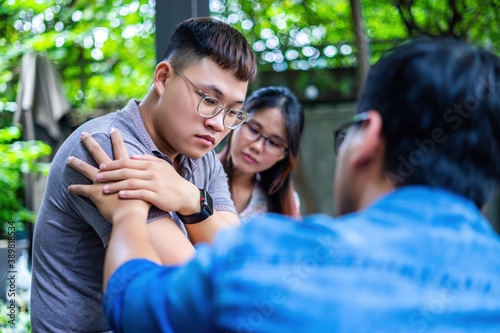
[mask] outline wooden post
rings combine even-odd
[[[350,0],[351,12],[355,37],[355,44],[357,51],[356,55],[357,61],[356,82],[356,86],[359,92],[361,88],[368,71],[369,67],[368,45],[362,13],[361,4],[361,0]]]
[[[209,0],[189,0],[185,1],[171,0],[158,0],[156,3],[156,54],[157,62],[162,61],[171,35],[179,23],[189,18],[198,17],[204,17],[209,16]]]

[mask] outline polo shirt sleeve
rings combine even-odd
[[[220,161],[213,150],[209,154],[212,171],[211,171],[209,183],[207,189],[211,196],[213,200],[213,206],[215,210],[222,211],[228,211],[232,212],[237,215],[235,207],[230,194],[228,183],[228,178]]]
[[[103,306],[106,317],[111,328],[116,332],[209,332],[212,328],[214,316],[212,306],[213,285],[212,276],[214,258],[211,246],[204,244],[197,247],[197,255],[185,266],[163,266],[144,259],[138,259],[127,262],[118,268],[110,278],[104,297]]]

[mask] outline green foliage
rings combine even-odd
[[[235,26],[245,35],[257,54],[259,63],[264,70],[272,68],[276,71],[293,70],[308,70],[312,68],[324,68],[351,67],[355,62],[353,51],[354,34],[352,29],[349,1],[341,0],[321,1],[317,0],[313,1],[284,0],[280,1],[270,0],[253,1],[231,0],[211,1],[211,8],[214,16]]]
[[[18,307],[16,307],[16,313],[15,326],[8,322],[12,319],[9,316],[10,312],[8,308],[7,309],[7,304],[0,300],[0,332],[5,333],[31,333],[29,308],[27,309],[21,309]]]
[[[0,111],[0,128],[9,124],[9,114],[15,107],[5,104],[14,102],[21,69],[22,55],[29,49],[46,52],[48,58],[58,66],[64,78],[64,87],[69,100],[80,112],[85,113],[97,108],[110,109],[123,106],[124,102],[132,97],[142,97],[149,88],[155,64],[155,20],[154,1],[143,0],[139,1],[105,0],[90,1],[64,0],[9,0],[0,2],[0,70]]]
[[[16,231],[24,230],[24,222],[35,222],[35,215],[24,206],[23,196],[23,174],[34,172],[48,173],[48,164],[35,162],[39,158],[51,154],[51,147],[39,141],[14,141],[20,138],[21,132],[17,126],[0,129],[0,220],[1,223],[0,238],[5,238],[7,223],[13,221],[16,225]]]
[[[355,37],[351,13],[350,1],[344,0],[219,0],[211,0],[212,14],[240,29],[254,47],[262,68],[280,71],[288,69],[308,70],[314,68],[326,68],[351,67],[356,65]],[[371,63],[375,63],[384,52],[408,37],[426,35],[457,37],[498,52],[500,37],[500,0],[481,1],[473,0],[362,0],[361,2]]]

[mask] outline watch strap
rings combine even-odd
[[[213,215],[213,206],[212,199],[208,192],[204,189],[200,189],[200,206],[201,210],[197,213],[189,215],[183,215],[177,212],[176,213],[180,220],[185,224],[193,224],[201,222]]]

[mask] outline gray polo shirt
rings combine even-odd
[[[100,332],[109,330],[102,309],[102,282],[105,251],[108,243],[112,225],[103,218],[91,200],[82,196],[70,194],[67,190],[69,185],[91,183],[84,176],[67,165],[65,160],[70,156],[75,156],[96,166],[97,165],[80,140],[80,134],[85,131],[91,134],[107,153],[112,157],[112,148],[109,132],[112,127],[119,129],[130,154],[151,154],[172,163],[169,158],[158,150],[146,130],[142,120],[138,106],[139,100],[131,100],[124,109],[90,121],[82,125],[66,140],[57,153],[52,163],[43,200],[35,227],[33,250],[33,271],[31,301],[31,325],[33,332]],[[183,156],[180,163],[180,175],[200,188],[205,188],[212,195],[215,210],[236,212],[229,192],[226,175],[213,150],[197,161]],[[173,215],[173,219],[186,235],[186,230],[176,215],[152,207],[149,213],[148,222],[164,217]]]

